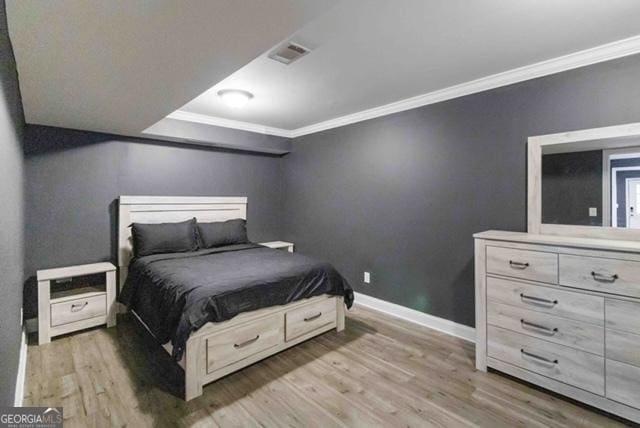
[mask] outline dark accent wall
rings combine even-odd
[[[636,55],[452,100],[294,139],[292,153],[286,156],[284,179],[285,198],[284,237],[295,242],[297,250],[327,259],[346,275],[356,291],[467,325],[474,324],[473,233],[489,229],[526,231],[526,142],[528,136],[635,122],[640,116],[640,56]],[[372,284],[364,285],[361,278],[365,269],[372,272]]]
[[[15,386],[18,367],[21,339],[20,311],[22,307],[22,287],[24,271],[23,261],[24,257],[23,238],[24,225],[23,214],[23,170],[22,137],[24,122],[15,61],[8,33],[4,0],[0,0],[0,193],[2,200],[0,207],[0,387],[0,406],[12,406],[14,402]]]
[[[549,154],[542,156],[542,222],[554,224],[602,226],[602,202],[603,156],[602,150]],[[589,207],[597,207],[597,216],[593,217],[589,216]]]
[[[230,196],[248,196],[248,236],[255,241],[281,239],[282,199],[281,195],[282,157],[228,151],[149,140],[144,140],[97,133],[28,125],[25,133],[26,177],[26,273],[32,277],[37,269],[110,260],[116,263],[117,199],[119,195]],[[33,296],[27,295],[27,317],[33,316]],[[28,283],[26,290],[32,290]]]

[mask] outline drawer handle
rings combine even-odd
[[[71,305],[71,312],[78,312],[85,308],[88,304],[88,302],[86,301],[82,303],[75,303]]]
[[[521,318],[520,322],[523,329],[538,331],[544,334],[551,336],[555,335],[558,331],[558,328],[551,328],[534,323],[529,322]]]
[[[612,283],[614,282],[619,278],[617,274],[611,275],[607,275],[599,273],[592,271],[591,274],[594,280],[602,282],[608,282]]]
[[[509,260],[509,264],[511,268],[523,270],[529,267],[530,265],[528,262],[526,263]]]
[[[526,303],[536,304],[539,305],[548,307],[552,307],[558,304],[558,300],[550,300],[532,296],[524,295],[526,294],[522,293],[520,295],[522,301]]]
[[[558,364],[558,359],[552,360],[544,357],[528,352],[521,348],[520,352],[523,357],[527,357],[543,364],[556,365]]]
[[[317,313],[317,314],[310,317],[304,318],[304,322],[309,322],[314,320],[318,318],[322,315],[322,312]]]
[[[248,340],[239,344],[234,344],[234,348],[239,349],[249,345],[257,341],[260,337],[259,333],[256,337]]]

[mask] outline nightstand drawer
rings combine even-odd
[[[53,327],[78,321],[106,315],[106,294],[85,298],[81,298],[67,301],[60,303],[51,304],[51,326]]]
[[[486,253],[487,272],[493,274],[556,284],[558,279],[558,255],[554,253],[487,246]]]

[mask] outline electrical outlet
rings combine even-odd
[[[371,279],[370,276],[370,272],[365,271],[364,274],[363,279],[364,283],[369,284]]]
[[[597,208],[593,207],[590,207],[589,210],[589,216],[592,217],[597,217]]]

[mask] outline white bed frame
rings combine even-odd
[[[343,297],[323,295],[281,306],[277,306],[241,314],[230,320],[217,323],[209,323],[190,335],[183,358],[179,363],[185,373],[185,400],[190,400],[201,395],[205,385],[249,365],[334,328],[341,332],[345,325],[345,311]],[[238,218],[246,219],[247,197],[175,197],[153,196],[120,196],[119,205],[118,247],[119,287],[123,285],[127,276],[129,262],[132,257],[131,222],[154,223],[183,221],[196,217],[200,222],[222,221]],[[171,343],[162,345],[170,354],[172,350]],[[141,323],[149,330],[142,320],[134,313]],[[263,333],[262,342],[258,340]]]

